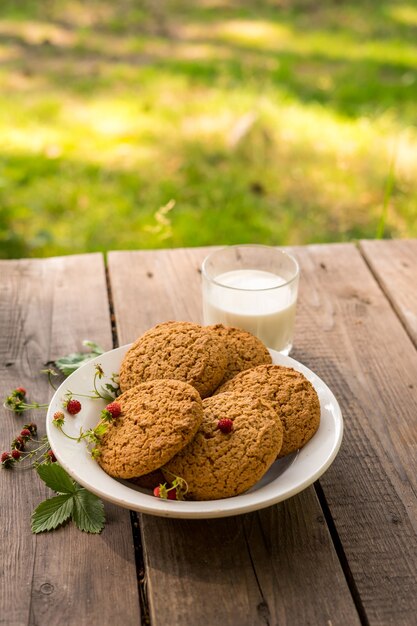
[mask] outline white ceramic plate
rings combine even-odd
[[[309,486],[325,472],[333,461],[341,445],[343,430],[343,420],[339,405],[333,394],[324,382],[308,368],[291,358],[274,351],[270,351],[275,364],[291,367],[301,372],[312,382],[319,396],[321,408],[321,422],[318,431],[305,447],[296,453],[275,462],[262,479],[250,490],[241,495],[225,499],[208,501],[171,501],[154,497],[151,492],[134,486],[128,482],[115,479],[106,474],[91,457],[84,442],[78,443],[67,438],[53,425],[53,414],[62,408],[62,402],[65,394],[69,389],[75,394],[88,394],[92,390],[95,364],[101,364],[106,376],[100,382],[107,382],[113,372],[118,372],[121,361],[129,346],[124,346],[108,352],[87,363],[66,379],[56,392],[50,404],[47,416],[47,433],[52,448],[59,462],[76,481],[102,498],[129,509],[159,516],[179,518],[214,518],[240,514],[263,508],[287,499]],[[82,411],[74,417],[68,416],[65,421],[65,431],[72,436],[78,436],[81,427],[85,429],[94,427],[98,421],[100,412],[106,404],[105,400],[81,398]]]

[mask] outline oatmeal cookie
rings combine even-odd
[[[284,440],[279,456],[285,456],[295,451],[303,446],[308,442],[318,429],[320,420],[320,406],[317,394],[312,384],[299,372],[293,369],[277,365],[262,365],[240,373],[216,390],[216,394],[227,392],[250,393],[268,400],[275,408],[282,421],[284,429]]]
[[[226,393],[203,400],[204,413],[203,421],[194,439],[162,468],[168,481],[172,479],[172,474],[179,476],[187,482],[188,486],[187,498],[198,500],[209,500],[236,496],[253,486],[264,475],[276,458],[281,448],[283,437],[283,430],[281,422],[272,406],[265,400],[247,394]],[[229,420],[233,423],[230,432],[223,432],[219,427],[219,419]]]
[[[253,367],[263,364],[271,364],[272,360],[271,356],[267,348],[260,339],[248,332],[239,328],[224,326],[222,323],[206,327],[211,331],[220,337],[227,351],[228,357],[228,363],[224,377],[220,384],[223,384],[240,372]]]
[[[102,437],[99,446],[100,454],[97,460],[106,473],[114,477],[127,479],[147,474],[159,468],[190,442],[200,425],[203,415],[202,401],[196,389],[186,383],[176,380],[155,380],[138,385],[128,390],[118,397],[117,401],[121,406],[121,414],[108,428]]]
[[[210,395],[222,380],[227,366],[227,352],[220,338],[200,325],[188,322],[165,322],[154,327],[138,338],[126,354],[122,362],[120,370],[120,390],[125,391],[142,382],[157,379],[176,379],[188,383],[197,389],[202,397]]]

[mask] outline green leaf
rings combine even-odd
[[[33,511],[31,528],[33,533],[38,533],[54,529],[69,519],[73,511],[74,503],[74,496],[67,494],[62,495],[58,495],[43,502]]]
[[[97,343],[86,340],[82,343],[91,349],[91,351],[87,353],[83,352],[77,352],[71,353],[56,360],[55,363],[56,366],[66,377],[72,373],[82,365],[93,358],[103,354],[104,350]]]
[[[101,422],[95,427],[94,431],[93,431],[96,437],[100,437],[105,434],[109,427],[109,423],[107,422]]]
[[[68,376],[80,367],[82,365],[96,356],[91,354],[78,353],[74,353],[56,360],[55,363],[56,367],[62,371],[65,376]]]
[[[38,467],[37,471],[40,477],[46,484],[50,488],[60,494],[74,494],[77,488],[74,482],[63,468],[56,463],[50,464],[43,464]]]
[[[108,385],[101,386],[100,395],[103,399],[109,402],[111,402],[115,400],[116,395],[114,390],[111,390],[110,393],[105,389],[108,388]]]
[[[118,392],[119,389],[120,388],[109,383],[107,383],[103,386],[114,395]]]
[[[104,527],[105,519],[103,502],[96,496],[83,488],[80,488],[73,497],[74,505],[72,513],[72,518],[77,527],[83,531],[91,533],[100,533]]]
[[[78,528],[83,531],[93,533],[100,533],[104,526],[105,519],[103,502],[96,496],[80,486],[71,479],[62,467],[56,464],[41,465],[36,469],[39,475],[49,487],[59,492],[61,494],[39,504],[32,515],[32,532],[37,533],[54,529],[71,517]]]

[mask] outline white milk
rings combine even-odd
[[[206,285],[203,301],[204,323],[209,324],[221,323],[245,329],[258,337],[269,347],[275,350],[288,353],[292,344],[296,304],[296,289],[293,284],[285,285],[286,280],[275,274],[266,271],[246,269],[227,272],[216,276],[215,283]]]

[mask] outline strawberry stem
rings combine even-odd
[[[57,387],[53,384],[52,380],[52,376],[58,376],[58,373],[54,370],[50,368],[42,370],[41,369],[41,373],[43,373],[47,375],[48,377],[48,382],[54,391],[58,390],[57,389]]]
[[[14,407],[10,406],[5,402],[4,401],[3,406],[4,408],[13,412],[20,413],[24,412],[25,411],[40,408],[47,408],[50,404],[30,403],[20,402],[15,405]]]

